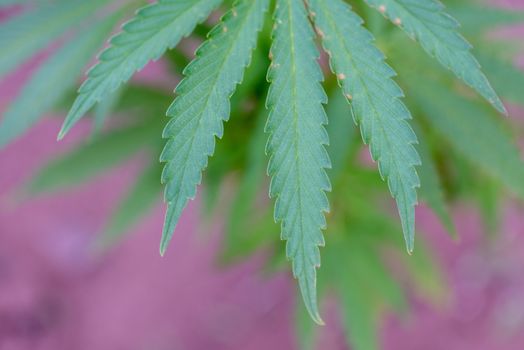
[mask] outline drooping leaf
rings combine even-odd
[[[392,78],[396,74],[384,61],[384,56],[372,43],[373,37],[362,25],[362,20],[351,10],[350,6],[340,0],[311,0],[310,5],[315,25],[322,38],[323,45],[329,54],[332,69],[337,75],[338,81],[351,104],[356,122],[360,127],[364,142],[370,145],[371,155],[378,164],[381,175],[387,180],[391,192],[397,203],[408,251],[412,252],[414,247],[415,207],[417,201],[416,188],[420,184],[415,168],[421,161],[413,145],[417,142],[415,134],[407,122],[411,117],[409,112],[400,99],[404,95]]]
[[[477,35],[479,31],[479,28],[486,29],[492,29],[499,26],[506,26],[519,23],[524,23],[524,11],[512,8],[512,9],[493,6],[486,2],[482,4],[474,3],[460,2],[459,4],[451,5],[449,6],[449,10],[452,15],[457,18],[464,33],[473,35]]]
[[[503,58],[495,52],[491,52],[486,49],[479,51],[478,56],[479,60],[483,66],[486,73],[490,78],[493,85],[504,99],[506,99],[510,102],[524,106],[524,70],[517,68],[511,60]]]
[[[257,42],[258,33],[262,26],[265,13],[268,6],[268,0],[241,0],[223,17],[221,21],[211,32],[208,39],[197,51],[195,60],[183,71],[186,77],[176,89],[177,97],[166,114],[171,118],[164,131],[163,136],[169,139],[161,156],[161,161],[167,162],[162,175],[162,182],[166,184],[165,195],[167,210],[161,245],[161,253],[164,254],[182,211],[189,200],[195,197],[197,186],[201,181],[202,171],[207,165],[208,157],[213,154],[215,146],[215,137],[221,138],[223,133],[223,122],[228,120],[230,112],[229,99],[237,86],[242,80],[245,67],[249,64],[252,52]]]
[[[340,91],[336,91],[330,98],[326,110],[328,116],[329,122],[326,128],[329,136],[330,143],[327,149],[332,165],[332,169],[328,172],[333,182],[340,174],[344,174],[344,170],[350,153],[351,153],[354,142],[358,136],[357,129],[354,124],[354,117],[348,117],[348,115],[353,113],[346,97]]]
[[[123,93],[122,89],[117,89],[95,106],[93,119],[94,119],[93,135],[98,134],[102,129],[107,119],[115,110]]]
[[[63,0],[39,4],[38,6],[10,19],[4,23],[0,23],[0,78],[27,60],[60,36],[70,28],[79,24],[86,19],[86,13],[91,14],[99,7],[104,4],[106,0]]]
[[[151,210],[156,202],[160,198],[161,190],[160,179],[161,168],[156,164],[147,167],[140,175],[138,179],[129,192],[122,201],[117,209],[113,214],[106,228],[100,238],[99,244],[103,246],[111,245],[116,241]]]
[[[422,162],[421,166],[418,169],[418,173],[420,177],[421,185],[419,192],[422,199],[426,201],[427,203],[436,214],[444,225],[449,233],[454,237],[456,237],[456,231],[450,214],[446,204],[442,187],[442,183],[436,166],[428,144],[421,135],[421,128],[418,128],[419,142],[417,149],[420,155]]]
[[[90,179],[106,170],[110,169],[128,159],[149,144],[151,138],[155,136],[159,126],[152,123],[145,124],[109,133],[91,142],[89,142],[54,160],[44,167],[32,180],[29,186],[29,191],[33,193],[51,192],[58,189],[71,187],[81,183]]]
[[[58,138],[64,137],[68,130],[95,104],[117,89],[122,83],[127,81],[137,71],[141,69],[149,62],[159,59],[166,50],[177,45],[182,38],[190,34],[197,24],[207,18],[210,12],[220,4],[222,0],[160,0],[155,3],[140,9],[132,20],[123,25],[122,31],[111,39],[110,46],[100,54],[99,61],[88,73],[88,77],[79,90],[79,94],[67,116]]]
[[[0,122],[0,149],[14,139],[18,137],[33,125],[45,113],[64,97],[68,90],[73,87],[81,71],[93,56],[117,22],[121,14],[117,13],[100,22],[93,22],[93,30],[88,30],[73,38],[60,49],[54,53],[52,57],[42,64],[24,87],[20,94],[4,113],[4,117]],[[50,83],[59,81],[50,88]]]
[[[30,3],[37,2],[37,0],[0,0],[0,8],[5,7],[7,7],[17,5],[24,5]]]
[[[347,339],[353,350],[379,350],[378,326],[382,310],[402,312],[406,309],[407,303],[405,295],[398,282],[393,279],[384,262],[379,249],[389,245],[382,241],[385,232],[376,232],[372,221],[361,222],[357,219],[341,228],[328,237],[328,244],[325,254],[325,268],[321,272],[319,278],[319,287],[323,295],[325,290],[335,292],[340,304],[338,310],[342,319]],[[377,221],[377,214],[373,216]]]
[[[330,209],[325,191],[330,191],[330,183],[325,171],[330,165],[329,157],[324,147],[328,142],[328,136],[324,126],[328,122],[323,106],[328,100],[320,84],[323,79],[322,73],[316,60],[319,55],[313,40],[314,34],[307,17],[307,13],[302,1],[290,0],[278,0],[274,18],[275,22],[271,52],[272,62],[268,75],[270,86],[267,102],[270,113],[266,129],[269,136],[266,151],[270,157],[268,173],[271,178],[270,196],[276,198],[274,218],[277,222],[281,222],[281,238],[287,240],[286,255],[292,262],[293,275],[297,278],[306,307],[315,322],[323,324],[318,311],[316,292],[316,268],[320,266],[320,252],[318,247],[325,245],[322,231],[326,225],[324,214]]]
[[[310,316],[306,309],[303,306],[301,302],[297,302],[294,311],[295,331],[298,339],[299,345],[299,350],[316,350],[315,344],[317,336],[317,329],[318,329],[312,321]]]
[[[517,195],[524,199],[524,162],[518,149],[513,142],[510,135],[505,131],[500,123],[482,106],[457,95],[447,87],[436,81],[431,81],[431,88],[419,86],[417,78],[405,76],[406,81],[424,116],[436,132],[461,155],[469,160],[484,172],[506,186]]]
[[[458,22],[445,12],[445,8],[439,0],[364,0],[371,6],[376,8],[393,22],[404,30],[410,37],[419,42],[427,53],[435,58],[444,66],[454,72],[454,74],[468,85],[474,89],[502,113],[507,114],[505,108],[483,73],[479,64],[471,52],[471,46],[458,32]]]
[[[225,253],[231,255],[230,251],[233,251],[232,245],[242,245],[243,251],[245,251],[260,245],[260,239],[252,239],[248,242],[253,242],[257,244],[247,243],[245,237],[254,238],[257,231],[253,229],[253,226],[257,226],[260,219],[260,208],[255,207],[256,198],[260,193],[264,182],[265,176],[266,158],[264,152],[264,148],[266,141],[264,130],[267,112],[264,108],[264,111],[259,113],[257,123],[251,137],[250,142],[247,146],[248,157],[246,167],[238,185],[236,193],[232,203],[226,225],[225,244]]]

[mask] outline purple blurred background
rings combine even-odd
[[[105,254],[95,256],[90,252],[91,243],[106,221],[138,169],[137,159],[73,191],[19,201],[13,195],[45,161],[78,143],[88,133],[88,124],[81,124],[65,142],[56,143],[56,134],[61,122],[58,117],[40,122],[32,131],[0,153],[0,350],[45,349],[105,350],[152,349],[293,349],[298,347],[293,328],[294,285],[288,273],[262,276],[262,257],[258,256],[238,265],[220,269],[214,263],[222,228],[217,224],[209,235],[200,233],[198,201],[192,203],[184,214],[167,257],[159,258],[158,250],[163,214],[160,198],[157,208],[121,243]],[[454,207],[454,215],[461,240],[453,243],[430,211],[421,205],[417,213],[419,231],[428,241],[444,271],[444,277],[451,287],[449,302],[441,309],[429,306],[413,297],[413,309],[408,317],[401,319],[391,316],[384,320],[381,332],[383,349],[512,350],[524,349],[524,211],[523,205],[507,202],[502,209],[502,225],[494,241],[488,242],[478,213],[466,205]],[[328,325],[320,330],[318,349],[347,349],[335,308],[327,304]],[[39,58],[0,82],[0,114],[16,94]],[[150,66],[136,79],[161,79],[160,84],[174,86],[173,78],[166,75],[161,62]],[[524,27],[510,34],[524,36]],[[522,118],[522,111],[513,111],[514,118]],[[522,6],[523,1],[505,1]]]

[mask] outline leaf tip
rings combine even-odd
[[[406,244],[407,251],[408,255],[412,256],[414,251],[414,238],[415,237],[411,236],[412,238],[407,241]]]
[[[161,257],[164,257],[166,253],[168,247],[168,243],[169,241],[163,238],[161,242],[159,252]]]
[[[322,319],[318,313],[316,315],[312,315],[312,318],[315,323],[320,326],[325,326],[325,322]]]
[[[62,141],[63,139],[67,134],[69,130],[64,124],[59,132],[57,136],[57,141]]]

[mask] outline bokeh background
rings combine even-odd
[[[72,148],[89,135],[89,122],[81,123],[64,142],[56,143],[56,135],[61,123],[61,117],[50,115],[27,134],[0,152],[0,350],[95,349],[99,350],[256,349],[296,349],[299,345],[295,335],[294,316],[297,303],[294,282],[287,272],[264,273],[264,251],[233,265],[221,266],[216,263],[223,227],[220,216],[203,225],[201,218],[201,199],[192,202],[183,215],[167,257],[161,258],[157,253],[163,219],[163,207],[160,196],[153,212],[132,229],[125,239],[104,251],[93,251],[93,243],[139,170],[143,158],[135,157],[116,169],[72,190],[29,198],[20,195],[20,191],[35,172],[51,158]],[[480,213],[465,202],[453,206],[453,216],[460,239],[455,242],[448,236],[436,217],[423,205],[417,209],[418,234],[423,236],[441,267],[446,289],[441,303],[428,305],[414,294],[410,297],[411,307],[405,316],[386,316],[380,325],[381,343],[384,349],[519,350],[524,348],[524,210],[523,205],[509,200],[500,204],[500,226],[494,235],[488,235]],[[321,328],[316,341],[318,349],[348,349],[336,305],[328,299],[322,303],[327,326]],[[0,115],[19,90],[45,53],[0,81]],[[177,80],[161,61],[150,65],[134,78],[171,90]],[[504,30],[504,34],[524,38],[524,26]],[[520,123],[524,122],[524,112],[512,107],[510,115]],[[524,7],[524,1],[502,1],[505,6]],[[524,56],[515,63],[524,69]],[[8,17],[10,13],[0,13],[0,21]]]

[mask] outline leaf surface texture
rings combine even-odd
[[[278,0],[276,6],[274,21],[273,41],[271,51],[272,62],[268,75],[270,86],[267,102],[270,112],[266,130],[269,135],[266,151],[270,157],[268,173],[271,178],[270,196],[276,198],[274,218],[277,222],[281,222],[281,238],[287,240],[286,255],[292,262],[293,275],[297,278],[305,304],[314,321],[322,325],[317,305],[316,286],[316,268],[320,266],[320,253],[318,247],[324,245],[322,230],[326,225],[324,213],[330,209],[325,192],[331,188],[325,169],[331,166],[328,154],[324,146],[328,144],[328,136],[324,126],[328,122],[323,106],[328,100],[320,83],[324,79],[317,61],[319,55],[314,42],[314,33],[307,16],[307,12],[302,1],[290,0]]]
[[[392,79],[396,72],[384,62],[384,55],[373,45],[373,36],[362,26],[363,20],[351,10],[350,6],[340,0],[310,0],[310,6],[316,27],[322,38],[323,45],[330,56],[331,69],[336,73],[340,85],[351,104],[356,122],[360,127],[364,143],[369,144],[372,157],[377,162],[381,176],[387,180],[391,194],[396,199],[408,251],[413,251],[414,245],[415,217],[415,206],[417,202],[416,188],[420,186],[415,166],[420,164],[420,159],[413,145],[418,141],[407,121],[412,116],[400,99],[403,95],[402,91]]]
[[[252,51],[256,45],[258,33],[263,24],[265,12],[268,6],[268,0],[242,0],[237,2],[216,27],[210,32],[209,37],[197,51],[195,60],[189,64],[184,71],[185,77],[176,89],[177,97],[166,113],[171,119],[164,129],[163,135],[168,141],[161,156],[161,161],[166,162],[161,181],[166,184],[165,195],[167,209],[160,251],[164,254],[183,209],[189,200],[195,197],[198,185],[201,181],[203,169],[207,166],[208,159],[215,151],[215,137],[221,138],[223,134],[223,122],[229,120],[230,110],[229,100],[237,85],[242,81],[245,68],[250,62]]]
[[[190,34],[198,23],[206,19],[210,12],[220,4],[222,0],[161,0],[139,10],[133,19],[123,25],[122,31],[111,39],[109,47],[100,54],[99,61],[93,68],[89,70],[87,79],[79,89],[79,94],[67,116],[59,135],[61,139],[73,125],[94,105],[113,92],[124,82],[130,79],[135,72],[141,69],[149,62],[159,59],[167,49],[175,47],[181,39]]]

